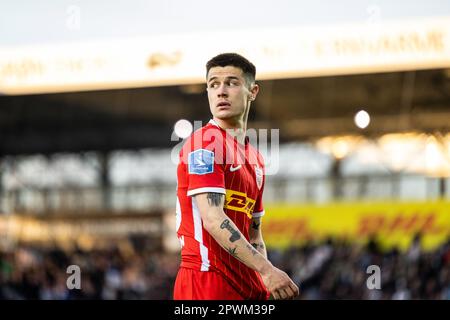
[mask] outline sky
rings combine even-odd
[[[389,21],[407,18],[442,16],[450,16],[450,1],[440,0],[419,1],[415,0],[381,0],[377,1],[357,0],[326,1],[284,0],[262,0],[256,1],[234,0],[223,1],[189,0],[161,0],[157,1],[127,0],[0,0],[0,46],[9,46],[118,39],[145,36],[172,34],[194,33],[203,31],[251,29],[256,28],[325,25],[347,23]]]

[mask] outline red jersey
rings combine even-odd
[[[249,142],[247,137],[245,144],[241,144],[212,120],[208,124],[194,132],[185,142],[180,153],[177,171],[178,181],[176,214],[177,234],[182,246],[181,255],[181,267],[191,268],[203,271],[216,271],[222,274],[245,299],[268,299],[268,292],[258,272],[251,269],[225,251],[203,227],[202,219],[193,197],[196,194],[208,192],[221,193],[225,195],[224,212],[235,224],[247,240],[249,240],[249,230],[252,217],[261,217],[264,213],[262,198],[264,183],[264,164],[262,156]]]

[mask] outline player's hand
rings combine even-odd
[[[266,287],[269,291],[271,295],[275,300],[284,299],[292,299],[299,295],[299,289],[297,285],[293,282],[285,272],[273,266],[266,271],[263,271],[261,274],[262,279]]]

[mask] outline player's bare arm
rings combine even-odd
[[[195,196],[195,200],[201,216],[204,227],[218,243],[234,257],[252,269],[260,273],[264,283],[271,294],[276,299],[291,299],[299,294],[299,290],[286,273],[272,265],[268,259],[251,245],[228,216],[223,212],[224,200],[224,195],[216,193],[203,193]]]
[[[249,229],[249,241],[254,248],[266,258],[267,258],[267,253],[265,244],[263,238],[261,228],[261,224],[262,218],[260,217],[254,217],[256,218],[252,218],[252,222]]]

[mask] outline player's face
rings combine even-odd
[[[210,69],[207,78],[207,90],[209,103],[212,115],[217,118],[224,120],[242,118],[247,108],[249,99],[251,98],[253,94],[249,89],[245,79],[243,75],[243,71],[239,68],[231,66],[224,67],[214,67]]]

